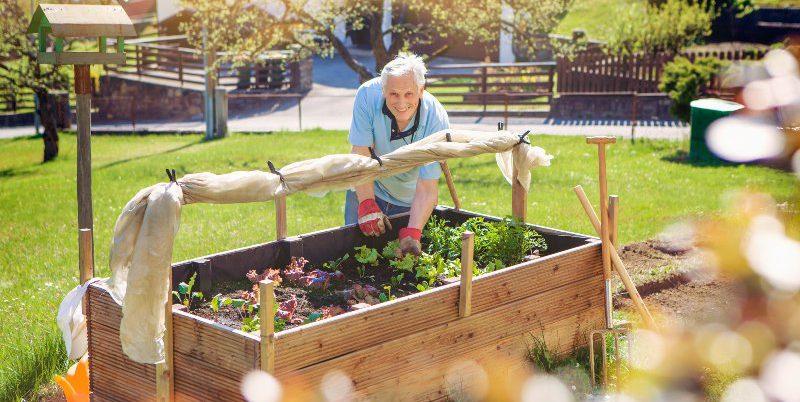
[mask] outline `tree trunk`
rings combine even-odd
[[[47,162],[56,158],[59,150],[58,143],[59,140],[57,128],[57,113],[56,109],[57,97],[48,93],[47,91],[37,91],[36,93],[39,99],[39,109],[40,119],[44,129],[43,139],[44,143],[44,151],[43,162]]]

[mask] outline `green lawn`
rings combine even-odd
[[[61,155],[54,163],[40,164],[42,145],[38,137],[0,141],[0,299],[0,400],[13,400],[50,378],[52,373],[65,367],[60,337],[54,322],[58,304],[67,291],[77,284],[75,157],[75,135],[61,136]],[[348,150],[345,133],[314,130],[301,133],[237,134],[225,140],[203,142],[200,135],[98,136],[93,139],[94,204],[97,276],[108,276],[108,251],[114,222],[124,204],[141,188],[166,179],[164,168],[175,168],[179,174],[208,171],[220,173],[246,169],[265,169],[268,158],[279,166],[295,161]],[[719,208],[721,193],[745,186],[768,191],[782,201],[790,196],[794,180],[790,175],[762,167],[738,166],[698,167],[666,160],[688,149],[685,142],[644,141],[633,144],[622,142],[609,149],[610,192],[621,194],[621,240],[626,243],[651,238],[676,219],[711,213]],[[556,156],[551,167],[535,170],[528,211],[530,222],[588,234],[591,229],[571,189],[575,184],[582,184],[593,201],[596,197],[596,151],[580,137],[534,136],[531,140]],[[182,227],[176,241],[173,259],[177,261],[274,239],[274,212],[271,203],[235,205],[191,205],[182,211]],[[502,216],[510,213],[510,186],[503,181],[491,154],[475,158],[450,161],[464,209]],[[288,199],[289,233],[296,234],[342,224],[343,193],[331,193],[321,199],[299,194]],[[441,183],[442,204],[451,203],[445,186]]]

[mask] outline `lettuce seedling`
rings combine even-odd
[[[177,298],[179,303],[191,310],[191,306],[194,299],[202,300],[204,296],[202,292],[193,292],[192,290],[195,284],[197,273],[194,273],[191,277],[188,283],[183,282],[179,283],[177,291],[172,291],[173,296]]]

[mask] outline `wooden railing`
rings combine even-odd
[[[548,109],[552,95],[554,83],[555,62],[530,62],[528,63],[486,63],[441,65],[429,67],[426,88],[447,108],[449,113],[460,114],[490,113],[496,115],[501,113],[523,115],[540,114]]]
[[[599,51],[579,52],[573,60],[563,58],[558,60],[558,83],[557,88],[559,93],[579,93],[624,92],[652,93],[659,92],[658,86],[665,64],[673,60],[674,56],[666,54],[622,56],[609,55]],[[758,60],[766,54],[766,50],[760,49],[749,50],[711,51],[691,51],[680,54],[693,61],[699,58],[710,57],[731,61],[742,60]],[[719,80],[715,77],[708,85],[709,88],[720,88]]]
[[[126,44],[127,63],[122,66],[108,66],[107,71],[174,81],[181,86],[188,84],[197,84],[202,85],[205,81],[205,74],[203,55],[201,51],[187,47],[184,36],[170,36],[162,40],[152,39],[144,41],[131,41]],[[289,53],[284,51],[276,51],[264,55],[260,63],[252,63],[239,67],[226,63],[215,71],[218,85],[231,89],[250,90],[284,90],[290,88],[292,78],[288,61]],[[215,57],[223,57],[227,53],[217,52]]]

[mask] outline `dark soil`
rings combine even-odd
[[[732,310],[741,294],[739,287],[729,278],[719,276],[705,269],[699,252],[692,248],[675,248],[656,240],[624,245],[621,256],[645,303],[658,320],[666,321],[678,325],[689,325],[717,321],[725,318]],[[632,302],[624,290],[619,290],[615,296],[614,302],[615,308],[629,311],[635,315],[635,311]]]
[[[281,267],[282,284],[275,287],[275,297],[278,305],[295,297],[297,303],[294,315],[295,321],[286,322],[285,330],[306,323],[306,319],[315,312],[319,313],[322,308],[338,307],[343,312],[353,310],[352,305],[361,302],[368,304],[376,304],[380,302],[379,296],[381,292],[388,297],[399,297],[419,292],[415,287],[417,282],[412,273],[406,272],[399,286],[393,286],[388,290],[383,287],[390,283],[390,278],[399,273],[383,259],[378,266],[367,266],[363,278],[356,269],[362,265],[351,256],[337,269],[343,274],[336,278],[332,278],[324,290],[300,286],[285,279],[285,268]],[[229,306],[221,308],[215,313],[205,301],[201,307],[191,309],[191,313],[233,328],[241,329],[243,317],[242,309],[235,309]],[[258,291],[254,284],[245,279],[241,281],[222,283],[214,286],[207,296],[207,300],[219,293],[223,297],[246,299]],[[353,289],[355,285],[374,290],[367,296],[363,294],[354,295]],[[324,270],[323,268],[309,263],[304,268],[305,273],[316,269]],[[445,282],[439,281],[432,287],[441,286]],[[252,289],[250,292],[242,289]]]

